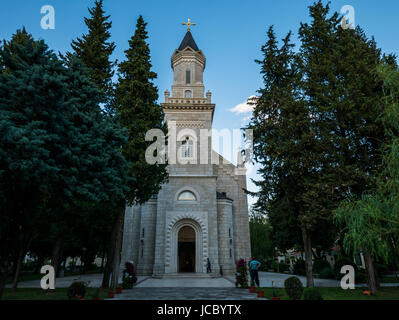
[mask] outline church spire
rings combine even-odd
[[[193,37],[190,31],[187,31],[184,38],[183,39],[178,49],[179,51],[183,50],[187,47],[189,47],[194,50],[197,51],[199,51],[199,49],[196,43],[195,42]]]

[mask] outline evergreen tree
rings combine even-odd
[[[90,78],[104,94],[102,100],[105,104],[106,109],[109,113],[113,113],[112,105],[113,91],[113,86],[112,79],[114,72],[113,68],[116,66],[116,61],[111,61],[111,56],[115,48],[115,43],[109,41],[111,35],[109,31],[112,26],[112,22],[108,21],[110,16],[106,16],[103,7],[103,0],[96,0],[93,8],[88,8],[91,18],[85,18],[85,23],[88,29],[88,33],[83,35],[82,38],[78,38],[72,42],[71,46],[73,50],[73,54],[69,52],[65,55],[68,61],[75,55],[80,58],[89,70]]]
[[[368,40],[364,33],[359,27],[355,30],[341,28],[339,15],[335,12],[329,18],[329,5],[324,5],[319,1],[310,7],[311,24],[301,24],[299,35],[301,42],[301,57],[303,62],[303,90],[309,110],[312,116],[312,127],[315,134],[314,144],[315,150],[312,154],[314,161],[313,176],[305,182],[307,192],[304,196],[305,208],[302,220],[309,230],[315,230],[320,222],[328,220],[331,225],[334,211],[342,200],[351,195],[358,195],[367,190],[373,190],[376,186],[371,172],[378,170],[381,160],[380,148],[385,136],[379,117],[383,111],[379,102],[382,96],[381,82],[376,79],[376,72],[380,57],[380,51],[376,47],[374,40]],[[307,254],[307,271],[308,283],[312,275],[309,271],[311,255]],[[370,275],[374,274],[374,270],[368,270]]]
[[[379,66],[379,74],[383,80],[385,97],[379,102],[386,108],[382,119],[386,133],[390,137],[382,149],[383,155],[382,170],[377,176],[377,189],[372,193],[365,192],[360,196],[354,194],[349,198],[341,203],[337,211],[336,220],[338,225],[346,231],[344,238],[344,246],[348,252],[356,253],[363,252],[365,256],[367,270],[373,269],[373,257],[381,259],[386,263],[393,260],[397,263],[399,256],[398,244],[399,238],[399,218],[398,209],[399,187],[398,183],[399,178],[399,71],[397,67],[384,62]],[[378,289],[378,280],[375,272],[368,278],[369,286],[373,293]]]
[[[329,6],[319,1],[309,7],[312,20],[310,24],[302,23],[299,30],[300,50],[298,54],[293,54],[285,40],[281,49],[277,48],[274,34],[269,31],[269,40],[262,50],[265,58],[261,62],[265,88],[259,91],[261,95],[256,104],[250,125],[254,130],[256,160],[261,163],[262,181],[257,183],[260,189],[257,207],[267,212],[274,232],[278,232],[281,245],[287,248],[298,240],[300,231],[306,258],[307,286],[313,286],[312,259],[315,247],[327,249],[337,236],[333,221],[334,212],[341,201],[352,194],[358,195],[367,190],[373,190],[376,185],[371,173],[379,169],[381,161],[380,147],[386,136],[379,119],[382,109],[378,102],[382,95],[382,87],[375,75],[380,58],[380,53],[373,40],[368,40],[361,28],[354,30],[341,28],[339,13],[329,15]],[[290,235],[293,240],[284,242]]]
[[[292,248],[300,243],[302,228],[302,237],[305,229],[300,219],[303,212],[304,202],[303,197],[306,187],[305,181],[311,177],[311,169],[315,166],[311,155],[314,138],[310,123],[310,114],[301,93],[302,66],[297,54],[293,53],[293,46],[290,41],[291,32],[284,38],[282,45],[279,49],[272,26],[268,32],[268,41],[262,48],[263,60],[257,61],[261,66],[261,71],[265,87],[259,90],[260,96],[256,102],[249,128],[254,129],[254,150],[255,160],[261,164],[260,172],[262,180],[254,183],[261,188],[256,206],[257,210],[265,211],[273,228],[273,236],[281,250]],[[304,242],[305,248],[309,245],[307,234],[305,234]]]
[[[0,259],[1,263],[0,278],[0,297],[3,290],[8,271],[10,260],[15,253],[16,245],[22,237],[28,239],[37,236],[38,224],[47,220],[50,233],[61,239],[64,223],[74,219],[74,224],[81,219],[79,212],[69,211],[77,199],[96,202],[109,200],[114,197],[123,198],[125,190],[124,176],[126,163],[118,148],[125,143],[124,131],[119,129],[100,112],[98,106],[101,96],[100,90],[90,81],[83,63],[76,59],[72,59],[67,69],[50,49],[42,41],[33,41],[30,36],[23,44],[10,43],[2,48],[0,54],[4,68],[7,72],[0,74],[0,204],[2,208],[0,218]]]
[[[116,287],[117,283],[122,239],[122,230],[126,203],[130,205],[143,203],[149,200],[151,196],[157,194],[162,183],[166,182],[167,178],[166,163],[148,164],[145,158],[145,152],[151,143],[145,140],[145,135],[149,129],[162,129],[165,133],[166,129],[163,121],[164,117],[161,107],[157,103],[158,96],[157,89],[153,83],[157,74],[151,71],[150,50],[146,41],[147,37],[146,24],[143,18],[139,16],[134,34],[129,41],[129,47],[125,52],[127,59],[119,64],[119,79],[116,87],[115,100],[116,111],[121,121],[121,126],[127,129],[128,141],[122,148],[122,153],[129,164],[127,171],[128,185],[127,198],[120,202],[119,214],[113,230],[110,250],[108,255],[107,266],[104,274],[103,287],[108,286],[112,262],[113,266],[112,286]]]

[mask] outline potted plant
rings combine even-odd
[[[121,294],[122,292],[122,285],[119,285],[116,289],[116,294]]]
[[[258,294],[257,297],[260,298],[264,298],[264,290],[258,290],[257,293]]]
[[[123,271],[123,275],[122,288],[125,289],[132,289],[134,284],[137,281],[136,272],[133,261],[127,261],[125,264],[125,268]]]
[[[74,282],[69,286],[67,291],[67,295],[70,300],[75,299],[83,300],[85,296],[86,292],[87,284],[81,281],[77,281],[75,282]]]
[[[236,287],[247,288],[248,288],[247,265],[246,261],[245,260],[241,258],[236,263]]]
[[[111,289],[109,290],[108,291],[108,298],[112,299],[113,297],[114,299],[115,291]]]

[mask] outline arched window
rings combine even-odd
[[[186,69],[186,84],[190,84],[191,82],[191,73],[190,69]]]
[[[185,98],[191,98],[192,97],[191,90],[186,90],[185,93]]]
[[[181,157],[184,158],[192,158],[193,156],[193,141],[186,137],[186,139],[182,141],[181,153]]]
[[[178,201],[195,201],[197,200],[195,194],[193,192],[189,191],[184,191],[180,193],[178,197]]]

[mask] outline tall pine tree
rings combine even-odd
[[[103,0],[97,0],[92,8],[88,9],[91,16],[84,19],[89,32],[81,37],[83,38],[78,38],[72,42],[71,46],[73,50],[73,53],[68,52],[65,57],[69,60],[75,55],[80,58],[87,67],[92,80],[104,94],[102,101],[105,105],[106,110],[112,114],[114,110],[112,109],[113,93],[113,87],[112,78],[114,75],[114,68],[118,62],[110,60],[115,48],[115,43],[109,40],[111,36],[109,31],[112,26],[112,22],[108,21],[110,16],[106,16],[103,7]]]
[[[157,89],[153,83],[157,75],[151,69],[150,50],[146,41],[147,37],[146,24],[142,16],[139,16],[134,34],[129,41],[129,47],[125,52],[126,60],[119,64],[119,79],[116,86],[115,99],[116,112],[120,119],[122,127],[127,128],[128,142],[122,147],[122,153],[129,164],[127,172],[129,190],[126,199],[120,202],[119,213],[113,231],[110,250],[107,257],[114,257],[108,260],[103,281],[103,287],[108,287],[110,272],[113,271],[111,287],[115,287],[117,284],[120,261],[120,255],[125,206],[145,202],[158,192],[162,183],[166,182],[167,178],[166,164],[159,163],[148,164],[145,158],[145,152],[151,143],[145,140],[145,135],[149,129],[162,129],[165,133],[164,116],[161,107],[157,103],[158,96]]]

